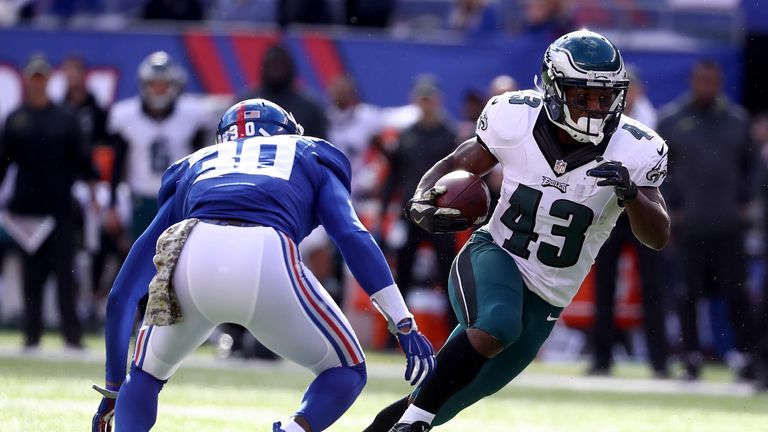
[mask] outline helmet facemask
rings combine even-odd
[[[562,79],[555,79],[553,86],[554,96],[551,96],[558,108],[554,111],[560,113],[557,119],[551,119],[559,127],[565,130],[575,140],[582,143],[591,142],[596,145],[602,141],[606,133],[614,131],[625,105],[627,85],[590,85],[572,80]]]
[[[141,89],[141,94],[142,100],[150,109],[160,111],[168,109],[178,97],[181,92],[181,86],[176,82],[157,79],[142,82]],[[158,92],[155,88],[162,86],[163,84],[167,86],[162,92]],[[158,83],[163,83],[159,85]]]
[[[143,103],[152,110],[163,111],[169,108],[175,101],[181,93],[186,77],[185,72],[171,60],[167,53],[160,51],[152,54],[145,59],[139,67],[138,73],[139,77],[141,98]],[[162,90],[158,92],[158,87]]]

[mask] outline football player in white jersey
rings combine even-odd
[[[107,127],[109,134],[114,137],[115,156],[112,180],[112,208],[115,209],[117,185],[125,180],[132,195],[133,209],[129,232],[130,240],[134,241],[150,223],[157,211],[156,197],[164,171],[171,163],[204,146],[209,136],[209,120],[201,103],[192,96],[181,93],[187,76],[185,72],[165,51],[157,51],[147,56],[138,67],[139,95],[117,102],[109,112]],[[112,232],[120,231],[120,219],[115,210],[110,212],[107,221],[107,229]]]
[[[446,233],[469,227],[458,209],[437,209],[433,199],[445,191],[433,186],[445,174],[459,168],[483,175],[499,163],[503,168],[503,183],[499,202],[487,225],[476,231],[453,262],[449,283],[452,308],[460,323],[438,355],[438,365],[432,377],[410,395],[383,409],[366,431],[424,431],[449,420],[463,409],[504,387],[533,360],[565,306],[572,300],[622,210],[627,213],[634,235],[647,246],[659,250],[667,244],[671,225],[659,187],[667,172],[667,145],[655,132],[635,120],[622,115],[628,83],[623,60],[617,48],[601,35],[584,29],[564,35],[550,45],[543,58],[541,89],[510,92],[490,98],[477,123],[476,135],[425,173],[406,209],[412,221],[431,233]]]

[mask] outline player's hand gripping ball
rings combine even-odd
[[[458,170],[447,174],[437,181],[436,186],[445,186],[446,192],[435,199],[435,203],[437,207],[446,208],[452,208],[460,211],[462,217],[468,220],[470,225],[478,225],[483,223],[487,219],[490,206],[491,196],[488,187],[481,177],[475,174],[462,170]]]
[[[484,181],[477,175],[464,171],[459,170],[447,174],[439,179],[435,186],[425,192],[419,197],[410,200],[405,210],[406,217],[412,222],[416,224],[428,232],[435,234],[452,233],[464,230],[474,225],[480,224],[486,220],[490,204],[490,193]]]

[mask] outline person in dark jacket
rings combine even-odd
[[[270,100],[283,107],[297,118],[301,119],[307,135],[326,139],[328,129],[328,121],[322,106],[314,97],[296,87],[296,70],[294,60],[287,48],[281,45],[273,45],[265,52],[261,70],[261,87],[249,89],[236,100],[243,100],[255,98],[262,98]]]
[[[13,220],[39,220],[43,224],[52,225],[52,230],[39,245],[25,247],[22,260],[25,315],[24,328],[26,349],[34,349],[39,345],[42,329],[42,312],[44,284],[50,272],[56,276],[61,326],[67,348],[81,348],[81,328],[75,305],[76,291],[73,281],[73,199],[71,193],[72,183],[78,178],[91,180],[97,177],[84,144],[80,125],[74,112],[51,101],[45,92],[52,67],[43,57],[35,56],[28,62],[23,71],[25,98],[21,106],[8,116],[0,143],[0,178],[4,177],[10,164],[17,164],[16,186],[7,209]]]
[[[106,155],[115,155],[107,131],[107,111],[101,107],[94,96],[87,87],[88,66],[84,58],[76,54],[72,54],[63,60],[60,67],[66,81],[66,91],[62,104],[73,110],[78,119],[82,133],[83,144],[104,181],[111,177],[113,159]],[[82,206],[78,225],[81,231],[77,234],[81,239],[82,247],[90,256],[90,285],[95,297],[106,296],[111,280],[102,282],[109,259],[114,258],[121,262],[127,252],[126,247],[121,243],[122,237],[114,235],[104,228],[99,216],[99,209],[87,207],[87,203],[81,202]],[[96,308],[97,301],[92,301],[89,308],[87,326],[96,327],[98,324]]]
[[[62,62],[60,68],[66,78],[66,91],[63,104],[72,109],[77,115],[84,140],[88,150],[92,151],[96,145],[105,144],[108,139],[106,129],[107,111],[99,105],[94,96],[87,88],[86,81],[88,69],[84,58],[77,55],[71,55]]]
[[[698,380],[703,359],[698,336],[697,303],[703,296],[718,295],[727,299],[730,312],[730,319],[738,350],[746,355],[752,350],[753,338],[746,284],[744,237],[748,225],[747,208],[752,198],[753,155],[748,116],[743,108],[727,100],[721,89],[722,73],[718,64],[711,61],[701,61],[693,67],[690,77],[690,91],[662,109],[657,130],[669,145],[670,176],[666,191],[684,282],[682,291],[678,296],[678,311],[681,324],[684,378],[690,380]]]
[[[443,109],[441,92],[432,76],[420,76],[411,92],[411,99],[420,111],[418,121],[401,132],[397,149],[391,156],[391,170],[388,183],[385,187],[384,198],[385,207],[396,193],[402,200],[400,208],[403,208],[416,189],[422,173],[455,149],[457,144],[457,136]],[[407,224],[407,239],[397,252],[397,282],[401,290],[405,293],[413,288],[414,282],[413,268],[419,245],[423,242],[431,243],[437,255],[438,274],[424,282],[429,288],[437,282],[443,286],[447,281],[456,245],[454,235],[431,235],[413,224]]]
[[[289,112],[293,114],[295,118],[300,119],[306,135],[312,136],[324,139],[328,138],[329,123],[322,105],[311,95],[307,92],[298,88],[296,84],[296,68],[294,60],[291,54],[285,46],[277,44],[268,48],[263,59],[261,69],[261,87],[248,89],[236,99],[242,100],[261,98],[269,100],[279,105]],[[278,359],[275,355],[255,339],[240,326],[227,324],[222,327],[226,333],[232,336],[234,341],[230,348],[231,354],[273,360]],[[334,271],[336,279],[340,280],[341,276],[340,260],[337,260]],[[281,14],[285,5],[280,4]],[[285,4],[298,2],[281,2]]]

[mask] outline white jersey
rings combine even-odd
[[[595,157],[600,154],[607,160],[621,161],[628,169],[632,180],[640,187],[658,187],[664,180],[667,170],[667,145],[656,133],[632,118],[622,116],[617,129],[608,142],[599,145],[587,144],[563,157],[560,148],[547,131],[549,121],[543,109],[543,95],[530,89],[496,96],[488,102],[477,124],[476,134],[503,167],[503,181],[499,202],[487,226],[495,242],[513,256],[528,288],[553,305],[563,307],[570,303],[590,269],[600,248],[608,237],[622,210],[612,188],[596,186],[599,179],[586,175],[587,170],[596,166]]]
[[[142,109],[140,97],[133,97],[116,103],[110,111],[107,125],[109,133],[121,135],[128,145],[128,151],[126,163],[126,180],[132,193],[139,196],[155,196],[159,190],[163,173],[174,162],[193,152],[192,143],[195,134],[201,129],[207,128],[208,119],[200,102],[190,95],[182,95],[177,99],[173,112],[167,117],[158,121],[147,115]]]

